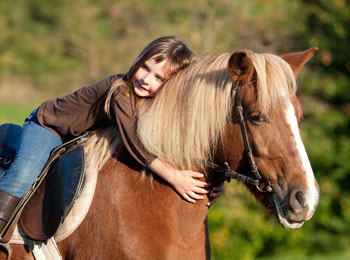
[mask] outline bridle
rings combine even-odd
[[[236,102],[236,108],[235,110],[239,120],[242,135],[244,143],[245,150],[251,171],[254,174],[255,178],[250,177],[232,170],[227,162],[224,162],[225,168],[211,162],[205,162],[205,164],[208,168],[212,168],[214,171],[223,173],[227,179],[228,183],[232,179],[234,179],[254,186],[261,192],[273,192],[273,189],[271,185],[270,181],[260,175],[258,168],[255,162],[249,142],[245,123],[242,105],[239,98],[239,91],[244,87],[256,81],[254,78],[253,80],[242,86],[236,86],[233,82],[231,90],[231,101],[232,107]],[[265,184],[263,188],[261,188],[261,184]]]

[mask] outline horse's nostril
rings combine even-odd
[[[301,191],[297,191],[295,195],[296,199],[303,208],[305,205],[305,199],[303,193]]]

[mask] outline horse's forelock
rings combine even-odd
[[[258,93],[257,104],[258,109],[264,114],[268,114],[269,111],[279,109],[287,104],[287,100],[289,100],[290,94],[296,92],[296,83],[294,75],[292,70],[288,63],[281,58],[275,55],[267,54],[256,54],[251,53],[250,55],[257,74],[257,89]]]

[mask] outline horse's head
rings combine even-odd
[[[247,148],[244,144],[239,119],[235,112],[236,104],[241,101],[247,135],[254,159],[262,179],[259,185],[263,186],[270,182],[273,192],[261,192],[254,186],[246,184],[253,193],[267,208],[275,213],[284,228],[296,228],[301,227],[303,223],[311,218],[319,202],[319,188],[314,176],[309,160],[300,136],[299,123],[302,117],[302,108],[295,94],[295,76],[306,62],[312,57],[317,48],[313,48],[303,52],[288,54],[281,58],[273,55],[259,54],[254,54],[250,52],[237,52],[232,54],[229,60],[229,70],[238,99],[233,103],[231,121],[228,125],[223,146],[219,156],[222,164],[226,160],[232,168],[239,172],[245,173],[249,168],[247,156],[243,151]],[[251,178],[257,178],[252,173]]]

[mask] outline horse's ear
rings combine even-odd
[[[305,51],[292,53],[284,55],[281,57],[287,62],[288,62],[292,69],[295,75],[297,75],[300,71],[304,64],[310,60],[313,56],[316,51],[318,51],[318,49],[316,46]]]
[[[253,64],[251,60],[248,56],[246,52],[240,51],[238,52],[234,52],[230,57],[228,63],[228,70],[234,82],[236,82],[239,80],[244,80],[244,77],[250,77],[254,70],[254,68]]]

